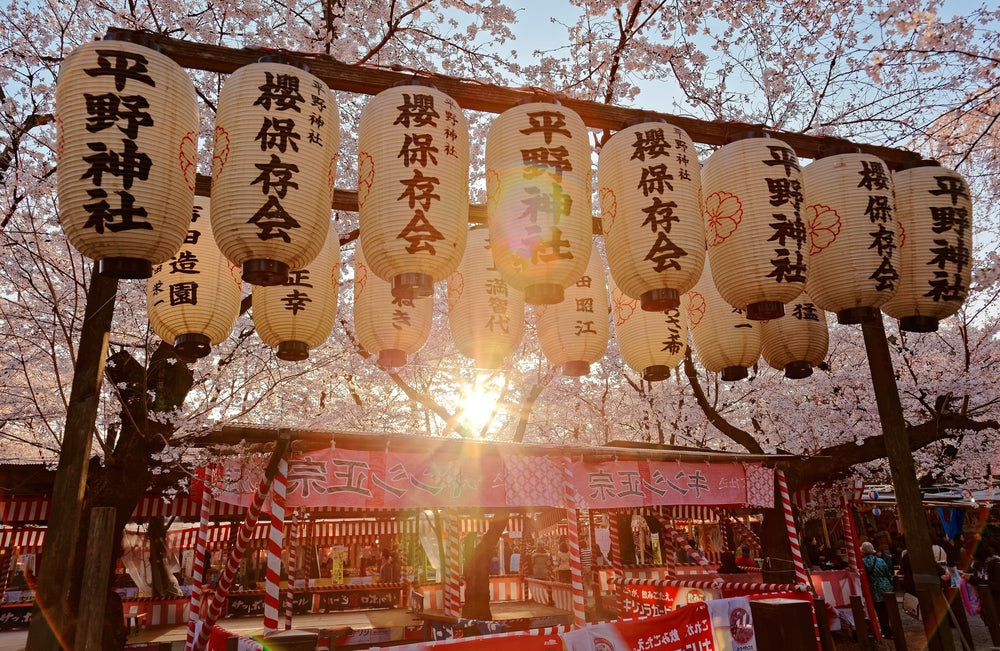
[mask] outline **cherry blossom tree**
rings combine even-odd
[[[997,370],[1000,216],[992,198],[998,194],[998,64],[1000,13],[984,4],[952,18],[941,0],[746,3],[568,0],[570,21],[554,21],[546,45],[521,47],[517,9],[496,0],[412,0],[378,3],[192,2],[169,0],[121,5],[81,0],[72,3],[11,1],[0,10],[0,180],[0,228],[6,253],[0,261],[4,457],[51,462],[59,450],[91,265],[68,245],[56,222],[53,90],[63,56],[111,27],[137,29],[192,42],[325,54],[350,64],[434,72],[485,83],[543,89],[554,94],[607,103],[911,149],[964,173],[976,194],[975,280],[967,304],[935,334],[914,336],[889,327],[894,363],[920,476],[979,487],[991,480],[998,418]],[[449,336],[442,289],[436,299],[435,324],[428,344],[397,373],[385,373],[358,344],[350,314],[349,282],[342,287],[340,317],[331,338],[303,363],[281,362],[255,335],[248,301],[231,337],[200,362],[184,362],[149,330],[141,282],[122,282],[120,288],[94,441],[100,462],[90,476],[91,503],[117,506],[121,529],[144,491],[186,487],[184,473],[207,452],[186,445],[200,434],[231,421],[320,429],[412,432],[584,445],[620,440],[742,451],[807,453],[813,461],[789,472],[793,485],[855,473],[884,482],[887,476],[881,432],[860,334],[855,327],[832,325],[829,361],[809,378],[792,383],[761,362],[742,383],[723,383],[690,356],[669,380],[650,385],[622,364],[615,342],[585,378],[561,377],[540,352],[531,317],[519,352],[498,371],[477,369],[457,352]],[[367,97],[339,93],[342,139],[338,188],[356,188],[356,126]],[[209,172],[214,108],[223,76],[191,70],[203,109],[201,170]],[[461,411],[460,388],[477,384],[493,386],[499,398],[489,418],[474,423]],[[471,114],[475,155],[469,190],[474,200],[483,200],[482,149],[490,115]],[[343,245],[344,281],[349,279],[357,233],[357,214],[338,210],[331,214]],[[595,154],[610,133],[593,133]]]

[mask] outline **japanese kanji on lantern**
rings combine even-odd
[[[561,302],[565,288],[576,282],[585,271],[590,254],[593,225],[591,210],[591,150],[585,125],[576,113],[556,103],[531,102],[507,109],[495,119],[488,132],[485,152],[487,197],[487,218],[496,265],[506,282],[524,293],[525,301],[531,304],[548,304]]]
[[[938,322],[956,313],[966,298],[971,280],[972,218],[973,207],[967,181],[957,172],[941,167],[933,161],[924,161],[922,165],[893,173],[896,201],[896,213],[900,228],[900,279],[896,295],[881,308],[885,313],[899,320],[901,330],[916,332],[933,332],[937,330]]]
[[[802,293],[797,299],[786,305],[784,316],[760,323],[761,350],[764,360],[773,368],[784,371],[785,378],[800,379],[811,376],[814,367],[823,362],[828,351],[829,337],[825,311],[814,303],[808,293]]]
[[[874,155],[854,152],[842,152],[821,157],[803,169],[805,215],[809,237],[808,275],[805,286],[809,296],[821,309],[836,313],[840,324],[856,324],[877,314],[876,310],[894,295],[898,282],[898,238],[893,206],[893,185],[887,165]]]
[[[359,343],[364,350],[377,356],[379,366],[386,369],[400,368],[406,364],[407,356],[418,352],[425,344],[431,328],[433,312],[433,297],[415,298],[393,297],[390,283],[381,279],[371,271],[359,245],[355,250],[354,261],[354,295],[353,312],[355,328]]]
[[[658,311],[679,306],[680,295],[691,289],[698,280],[705,257],[705,234],[701,206],[701,172],[693,142],[682,129],[663,122],[644,122],[615,133],[602,148],[598,164],[602,224],[610,273],[621,290],[631,297],[640,299],[643,310]]]
[[[653,312],[642,310],[638,299],[630,297],[617,288],[612,278],[610,294],[612,309],[612,319],[615,327],[616,339],[622,358],[629,367],[642,374],[643,380],[653,382],[669,378],[671,370],[683,360],[687,347],[688,329],[686,315],[688,298],[682,294],[680,307],[658,312]]]
[[[309,351],[319,346],[330,336],[335,322],[338,302],[340,263],[339,237],[336,229],[330,228],[326,242],[318,255],[305,267],[290,272],[284,284],[268,286],[252,286],[252,312],[255,329],[263,342],[274,349],[278,358],[288,361],[300,361],[308,358]]]
[[[748,377],[748,368],[757,363],[761,352],[760,323],[747,319],[744,310],[733,307],[722,298],[714,283],[711,264],[706,263],[699,281],[688,294],[687,317],[694,351],[707,371],[721,374],[722,381],[736,381]]]
[[[581,376],[589,373],[591,364],[603,357],[607,347],[610,329],[608,316],[609,304],[603,259],[595,248],[591,253],[586,272],[579,280],[564,291],[564,300],[558,304],[535,306],[536,324],[541,350],[551,364],[561,367],[566,376]]]
[[[133,42],[125,40],[92,41],[70,54],[62,63],[55,93],[57,134],[58,220],[71,245],[96,262],[97,272],[113,278],[149,278],[153,265],[164,262],[176,253],[187,234],[193,206],[197,159],[198,112],[194,86],[182,68],[152,48],[156,45],[141,34],[132,34]]]
[[[360,238],[372,271],[382,279],[391,282],[394,295],[406,298],[424,297],[433,294],[433,283],[443,280],[456,268],[464,252],[468,227],[469,138],[467,121],[455,101],[435,88],[410,83],[388,89],[374,96],[361,114],[358,139],[358,203]]]
[[[243,279],[257,286],[284,284],[290,271],[306,267],[322,249],[328,233],[339,138],[339,118],[335,99],[325,83],[305,70],[285,63],[259,62],[241,67],[225,81],[219,96],[215,130],[212,178],[212,198],[213,226],[219,247],[229,260],[242,267]]]
[[[448,316],[451,336],[460,353],[474,361],[477,368],[498,369],[506,358],[520,346],[524,327],[525,309],[523,294],[506,283],[494,263],[490,247],[490,233],[485,227],[476,227],[469,232],[466,250],[458,268],[447,278]]]
[[[194,359],[206,356],[212,347],[228,337],[239,314],[242,291],[239,269],[230,263],[218,250],[212,232],[207,198],[196,197],[188,234],[176,255],[166,262],[154,267],[152,276],[147,280],[146,292],[148,317],[155,333],[174,347],[181,356]]]
[[[764,320],[781,316],[784,304],[796,298],[805,288],[808,248],[804,212],[801,170],[795,153],[790,146],[776,138],[750,137],[724,145],[709,157],[702,168],[703,204],[708,254],[716,284],[723,299],[731,305],[744,310],[750,320]]]

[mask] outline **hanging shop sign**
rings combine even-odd
[[[773,470],[756,463],[619,460],[603,462],[567,462],[557,457],[521,455],[512,453],[483,454],[479,448],[452,450],[430,450],[422,453],[334,449],[298,453],[288,460],[286,507],[391,508],[548,506],[565,509],[568,505],[599,509],[669,505],[731,506],[736,505],[771,506],[773,502]],[[262,457],[255,461],[233,461],[221,467],[216,481],[221,485],[218,501],[246,506],[252,499],[267,460]]]

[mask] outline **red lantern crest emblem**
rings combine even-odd
[[[743,206],[741,200],[735,195],[725,191],[717,191],[705,198],[705,212],[707,220],[706,229],[707,243],[709,247],[716,246],[728,239],[737,229],[742,221],[743,215]]]
[[[813,211],[813,216],[808,223],[808,229],[810,245],[810,255],[818,254],[830,246],[837,238],[841,231],[842,225],[841,217],[834,208],[819,204],[808,207]]]

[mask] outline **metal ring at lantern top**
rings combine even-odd
[[[393,83],[391,87],[418,86],[428,87],[437,90],[439,90],[436,84],[432,83],[431,80],[415,77]]]
[[[643,115],[638,117],[632,118],[624,122],[621,129],[623,129],[640,124],[655,123],[668,124],[667,120],[659,115],[650,113],[650,114]]]
[[[274,52],[262,56],[257,59],[257,63],[274,63],[287,65],[309,72],[309,66],[303,61],[284,52]]]
[[[108,31],[101,39],[103,41],[115,41],[128,42],[148,48],[158,52],[162,52],[162,48],[153,33],[134,30],[128,30],[115,28]]]
[[[924,167],[941,167],[941,163],[939,161],[932,159],[921,159],[917,160],[911,161],[902,165],[900,169],[903,170]]]
[[[846,140],[838,138],[832,138],[824,141],[814,159],[817,160],[831,156],[841,154],[851,154],[862,153],[860,146]]]
[[[724,144],[730,144],[741,140],[753,138],[771,138],[770,134],[766,130],[766,126],[762,124],[752,125],[739,125],[739,131],[732,131],[727,127],[725,135]]]

